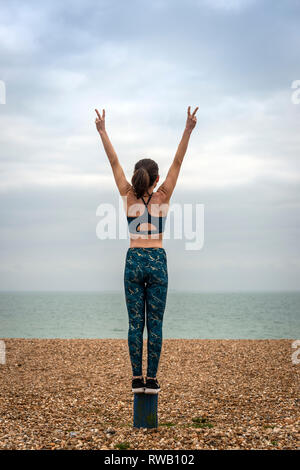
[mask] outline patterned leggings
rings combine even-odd
[[[156,377],[162,345],[162,330],[163,316],[165,308],[167,295],[168,283],[167,258],[165,249],[151,247],[148,248],[136,247],[127,250],[124,274],[124,283],[126,302],[129,319],[128,341],[129,351],[133,374],[133,376],[142,376],[143,333],[145,324],[145,306],[146,310],[148,339],[147,344],[147,377]]]

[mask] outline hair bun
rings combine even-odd
[[[153,160],[149,159],[142,159],[136,163],[133,176],[131,180],[134,192],[138,200],[143,195],[154,182],[158,175],[158,165]]]

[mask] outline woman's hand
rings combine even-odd
[[[192,132],[192,131],[196,125],[197,119],[195,115],[198,109],[198,107],[197,106],[191,115],[190,110],[190,105],[188,108],[188,114],[186,124],[186,130],[190,131],[188,132]]]
[[[101,132],[105,132],[105,109],[103,109],[102,117],[97,109],[95,109],[96,115],[97,113],[97,118],[95,119],[96,127],[99,133]]]

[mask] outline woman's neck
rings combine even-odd
[[[154,188],[152,187],[150,187],[143,196],[144,197],[150,196],[153,192]]]

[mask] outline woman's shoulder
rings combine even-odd
[[[167,193],[165,193],[160,187],[157,191],[153,191],[153,194],[149,202],[150,202],[150,204],[156,203],[154,204],[169,204],[169,202],[170,198],[169,198]],[[133,189],[132,185],[129,186],[127,190],[123,197],[126,197],[127,199],[130,204],[139,203],[141,202],[141,198],[139,199],[138,200]],[[147,200],[149,198],[145,198],[147,202]]]
[[[135,197],[132,185],[129,182],[126,187],[121,194],[122,197],[125,198],[129,198],[131,199]]]
[[[159,204],[169,204],[170,199],[169,195],[164,189],[163,185],[161,185],[155,193],[156,195],[156,199]]]
[[[163,192],[159,190],[158,190],[153,194],[154,198],[152,197],[151,201],[154,206],[154,210],[152,208],[153,215],[156,216],[161,216],[165,217],[167,214],[169,209],[169,205],[170,201],[169,200]],[[156,209],[155,207],[156,205],[157,207]]]

